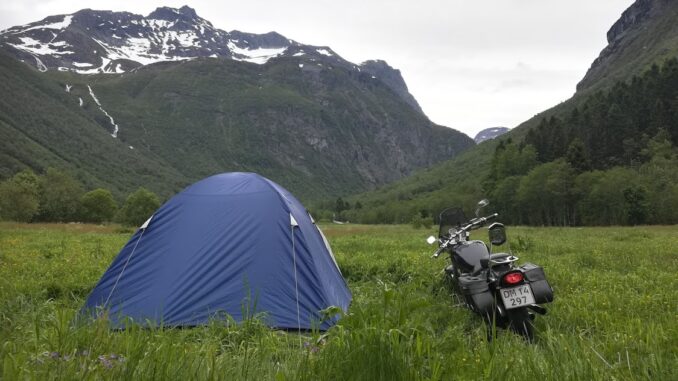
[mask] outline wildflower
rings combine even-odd
[[[113,353],[109,355],[101,355],[97,357],[99,361],[105,368],[110,369],[118,363],[122,363],[126,360],[124,356]]]
[[[103,366],[108,369],[110,369],[113,367],[113,363],[104,355],[100,355],[98,358],[98,359]]]

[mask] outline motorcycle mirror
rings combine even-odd
[[[436,242],[436,238],[433,236],[429,236],[426,241],[427,241],[428,244],[431,245]]]
[[[488,199],[481,199],[477,204],[477,208],[475,212],[476,217],[478,217],[481,209],[490,204],[490,203]]]
[[[489,239],[492,245],[498,246],[503,244],[507,241],[505,226],[501,223],[495,222],[488,227],[488,231]]]

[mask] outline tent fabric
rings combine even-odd
[[[346,312],[352,297],[322,233],[300,202],[290,193],[279,185],[257,174],[236,172],[216,175],[193,184],[161,206],[123,248],[90,294],[83,309],[87,314],[97,315],[105,311],[114,326],[123,327],[128,320],[142,325],[189,326],[203,324],[225,312],[238,322],[259,313],[270,327],[288,329],[327,329],[336,322],[336,318],[320,323],[320,311],[334,305]]]

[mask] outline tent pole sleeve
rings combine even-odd
[[[133,249],[126,261],[111,290],[106,300],[103,305],[104,307],[107,306],[109,301],[123,274],[133,255],[142,237],[146,230],[147,229],[143,228],[139,237],[137,240]]]
[[[296,261],[295,238],[294,229],[296,225],[291,225],[292,252],[293,256],[294,275],[295,285],[296,307],[297,311],[297,315],[298,331],[301,332],[300,315],[299,296],[298,285],[297,268]],[[301,336],[299,333],[300,349],[302,346],[302,341]]]

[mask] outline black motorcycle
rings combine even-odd
[[[533,321],[536,313],[543,315],[548,311],[539,304],[553,302],[553,291],[546,278],[543,268],[531,263],[526,263],[521,266],[515,265],[519,258],[509,253],[491,253],[492,246],[498,246],[506,243],[506,234],[504,225],[497,222],[491,224],[488,229],[491,247],[478,240],[468,240],[471,231],[479,228],[498,216],[497,213],[484,217],[479,217],[479,211],[490,203],[486,200],[480,200],[475,218],[467,221],[461,208],[449,208],[440,213],[439,239],[432,236],[427,239],[429,244],[439,242],[439,247],[433,255],[435,259],[443,252],[449,252],[451,263],[445,270],[445,275],[451,282],[455,290],[469,309],[482,316],[488,325],[488,341],[493,338],[494,327],[508,328],[530,341],[534,339]]]

